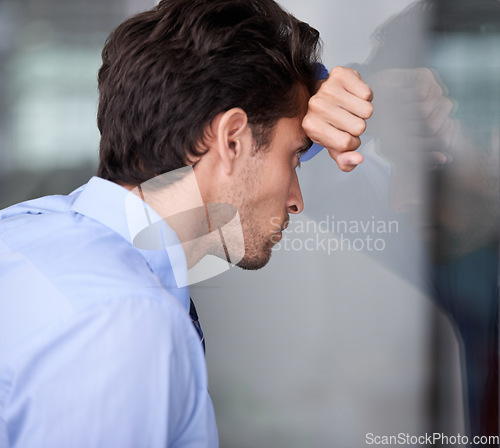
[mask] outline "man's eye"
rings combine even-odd
[[[306,146],[301,147],[299,150],[297,150],[295,154],[299,162],[298,163],[297,167],[300,168],[301,166],[300,159],[301,161],[302,156],[306,154],[312,144],[312,141],[311,144],[309,144]]]
[[[301,152],[296,153],[296,154],[298,161],[297,168],[300,168],[301,167],[301,163],[300,160],[302,156],[305,153],[301,151]]]

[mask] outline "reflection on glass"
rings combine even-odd
[[[377,45],[367,65],[362,67],[374,90],[376,115],[370,124],[372,133],[378,138],[380,155],[391,164],[388,199],[391,209],[406,216],[427,255],[428,286],[432,297],[450,320],[461,348],[461,375],[463,384],[466,431],[470,435],[496,435],[498,431],[498,257],[499,192],[500,54],[497,49],[500,42],[500,3],[485,0],[467,5],[463,2],[443,2],[438,9],[432,2],[418,2],[383,26],[377,36]],[[447,423],[441,408],[446,408],[446,377],[437,388],[431,388],[434,395],[431,412],[433,429],[440,432]],[[411,31],[415,26],[430,29],[422,46],[411,39]],[[446,358],[446,353],[437,351],[434,361],[434,376],[441,377],[439,357]]]

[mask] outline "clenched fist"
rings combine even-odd
[[[355,150],[361,145],[360,137],[366,128],[366,120],[373,114],[373,107],[371,103],[373,97],[372,91],[356,70],[343,67],[335,67],[330,73],[328,78],[323,81],[317,93],[310,98],[308,105],[308,110],[302,122],[303,129],[311,140],[327,149],[342,171],[350,172],[363,161],[363,156]]]

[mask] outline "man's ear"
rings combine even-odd
[[[224,112],[216,124],[215,130],[217,138],[217,148],[224,172],[228,175],[232,173],[235,164],[247,146],[252,144],[251,132],[248,123],[248,119],[244,110],[240,108],[233,108]]]

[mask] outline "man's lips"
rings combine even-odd
[[[281,228],[281,231],[287,230],[286,229],[288,226],[290,221],[289,217],[287,217],[284,222]]]
[[[272,235],[271,239],[275,245],[277,243],[282,240],[282,232],[288,227],[290,219],[289,218],[288,213],[283,223],[279,230],[275,230],[273,233],[273,237]]]

